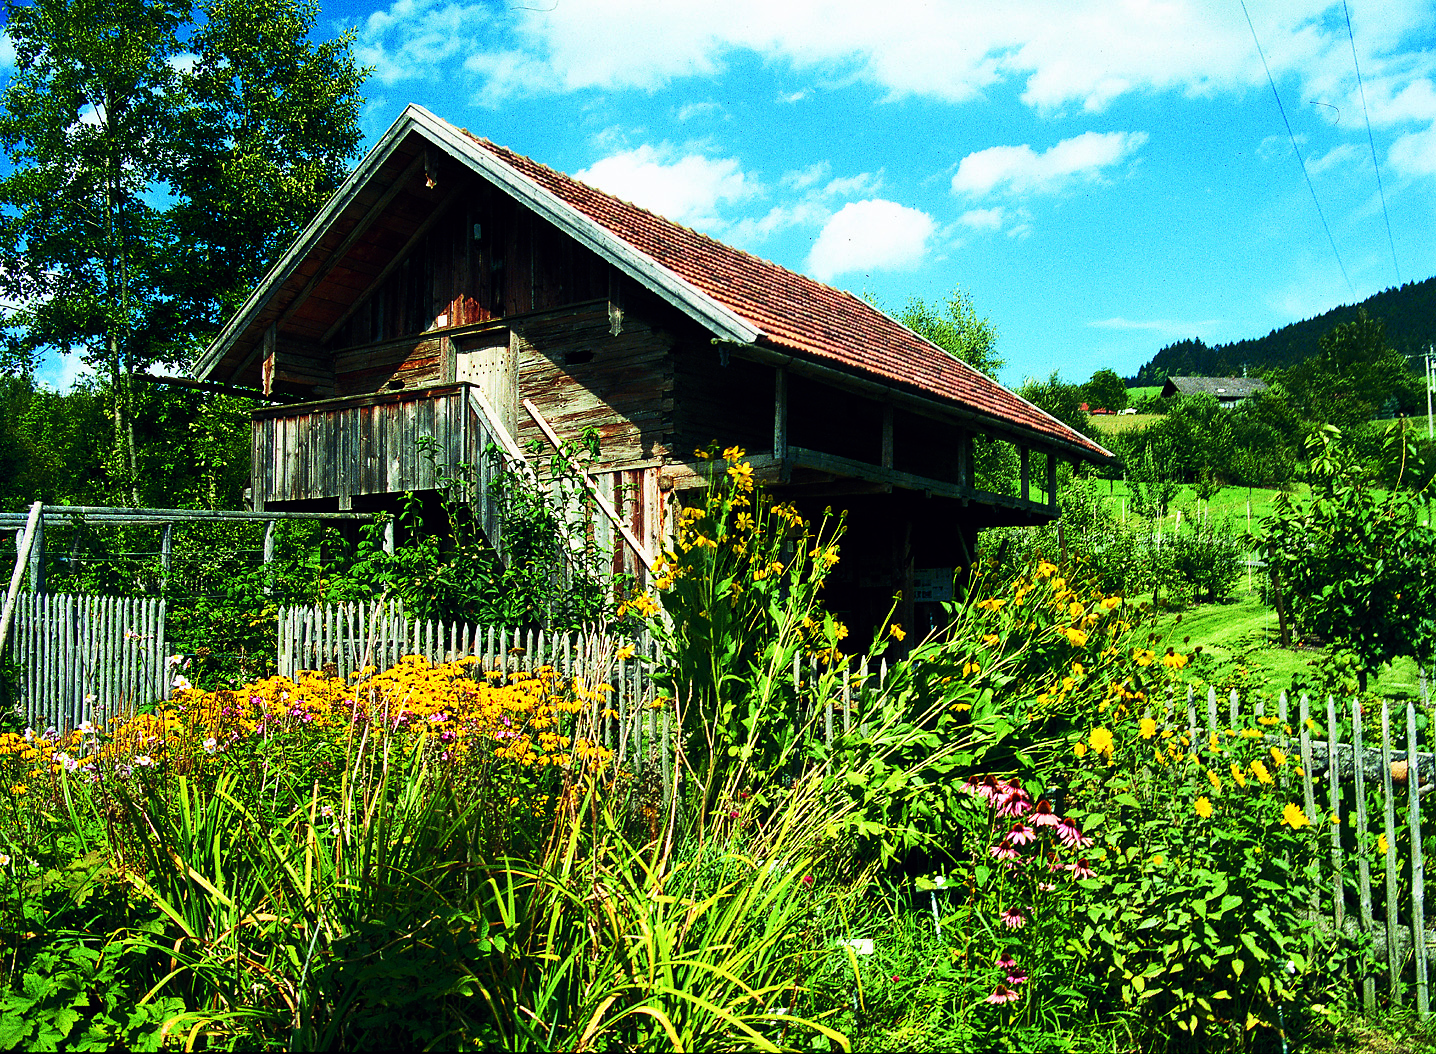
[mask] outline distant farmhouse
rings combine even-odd
[[[1214,396],[1222,407],[1230,409],[1259,392],[1266,391],[1269,386],[1260,378],[1238,377],[1213,377],[1187,376],[1183,377],[1169,377],[1163,387],[1161,394],[1163,398],[1171,398],[1177,395],[1209,394]]]

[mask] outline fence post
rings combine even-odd
[[[1421,840],[1420,792],[1421,784],[1419,742],[1417,735],[1415,705],[1408,701],[1406,714],[1407,736],[1407,784],[1411,841],[1411,881],[1413,946],[1416,969],[1416,991],[1418,1015],[1424,1021],[1429,1015],[1428,970],[1424,907],[1424,864]]]
[[[1398,898],[1398,864],[1396,856],[1396,839],[1390,731],[1389,705],[1382,702],[1382,747],[1384,831],[1387,843],[1386,858],[1386,910],[1387,922],[1386,939],[1390,992],[1393,1003],[1400,1004],[1399,985],[1401,966],[1397,956],[1396,939],[1398,924],[1397,902]]]
[[[39,593],[45,592],[44,554],[44,520],[43,515],[36,519],[34,529],[34,539],[29,549],[29,572],[32,592]]]

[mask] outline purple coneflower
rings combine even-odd
[[[1050,826],[1057,827],[1062,819],[1054,813],[1047,799],[1041,799],[1035,805],[1031,819],[1032,824],[1036,827]]]
[[[1094,873],[1088,864],[1087,858],[1080,858],[1074,863],[1067,865],[1067,869],[1078,879],[1084,879],[1093,877]]]
[[[1025,815],[1031,808],[1031,799],[1015,777],[1011,782],[1002,787],[995,802],[997,815],[1019,817]]]
[[[1068,847],[1078,847],[1085,844],[1090,844],[1090,840],[1085,838],[1075,822],[1070,817],[1061,819],[1056,826],[1056,832],[1061,841]]]
[[[989,854],[1000,860],[1008,861],[1017,859],[1019,855],[1006,839],[1005,839],[998,844],[990,847]]]
[[[986,1002],[993,1004],[1002,1004],[1017,1000],[1019,997],[1017,992],[1009,988],[1003,983],[998,983],[994,991],[986,998]]]
[[[1019,846],[1028,844],[1036,840],[1037,834],[1036,830],[1020,823],[1013,827],[1006,837],[1007,841]]]
[[[1016,961],[1011,957],[1009,953],[1004,952],[1000,958],[996,961],[996,966],[1001,969],[1010,972],[1017,966]]]
[[[1021,912],[1014,908],[1010,908],[1004,910],[1001,917],[1003,924],[1008,928],[1015,929],[1019,929],[1025,926],[1027,920]]]
[[[1009,972],[1006,979],[1008,984],[1019,985],[1028,979],[1028,974],[1020,969]]]

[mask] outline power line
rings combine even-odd
[[[1364,85],[1361,77],[1350,16],[1346,0],[1342,0],[1358,86],[1363,109],[1368,137],[1388,238],[1398,285],[1402,283],[1383,186],[1364,92]]]
[[[1308,170],[1278,92],[1268,64],[1260,44],[1245,1],[1239,0],[1249,26],[1253,40],[1266,72],[1271,89],[1312,197],[1315,206],[1340,270],[1352,296],[1355,297],[1355,291],[1340,256],[1328,224],[1320,205]]]

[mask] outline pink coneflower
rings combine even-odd
[[[995,802],[997,815],[1017,817],[1024,816],[1031,808],[1031,799],[1018,780],[1014,778],[1010,783],[1000,789],[999,795]]]
[[[1080,858],[1074,863],[1067,865],[1067,869],[1072,873],[1075,878],[1080,879],[1092,878],[1094,873],[1088,864],[1086,858]]]
[[[1061,818],[1056,815],[1046,799],[1040,799],[1035,806],[1031,818],[1032,824],[1036,827],[1050,826],[1057,827]]]
[[[1020,823],[1012,828],[1005,840],[1019,846],[1028,844],[1036,840],[1037,832],[1032,828]]]
[[[1056,832],[1061,841],[1068,847],[1078,847],[1085,844],[1089,844],[1091,840],[1085,839],[1077,825],[1071,818],[1063,818],[1056,824]]]
[[[1009,972],[1006,979],[1008,984],[1019,985],[1028,979],[1028,975],[1025,971],[1019,970],[1014,970]]]
[[[1005,951],[997,961],[996,966],[1000,969],[1010,972],[1016,968],[1016,961]]]
[[[1017,851],[1005,839],[998,844],[990,847],[989,854],[1000,860],[1008,861],[1017,859],[1019,855]]]
[[[1021,912],[1011,907],[1003,911],[1001,919],[1006,928],[1019,929],[1025,926],[1027,920]]]
[[[1019,996],[1017,992],[1009,988],[1003,983],[998,983],[994,991],[986,998],[986,1002],[998,1005],[1017,1000]]]

